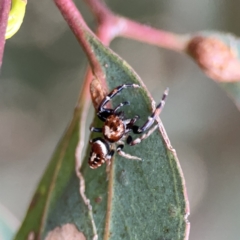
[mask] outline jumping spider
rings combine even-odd
[[[92,147],[89,158],[88,162],[91,168],[95,169],[99,167],[106,162],[107,164],[111,164],[111,159],[115,152],[115,150],[122,156],[129,159],[141,160],[141,158],[134,156],[128,154],[122,151],[124,144],[124,139],[131,146],[135,145],[139,143],[144,139],[151,135],[158,125],[153,126],[157,116],[159,115],[164,106],[166,98],[168,94],[168,89],[166,89],[162,97],[161,102],[157,105],[156,109],[148,119],[143,125],[142,128],[134,124],[139,118],[138,114],[134,117],[129,119],[124,117],[124,112],[118,110],[123,106],[131,104],[127,101],[121,103],[112,109],[108,108],[105,108],[105,105],[114,97],[118,94],[124,89],[130,87],[137,88],[141,87],[136,84],[124,84],[115,88],[103,99],[98,108],[97,115],[104,123],[103,127],[101,128],[90,127],[90,131],[95,132],[102,133],[103,137],[94,138],[90,143]],[[133,141],[132,137],[128,134],[132,131],[135,134],[140,134],[146,132],[148,129],[149,131]],[[117,146],[114,151],[114,144],[117,144]]]

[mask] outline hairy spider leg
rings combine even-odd
[[[101,133],[102,132],[102,128],[98,128],[90,126],[90,131],[93,132],[97,132]]]
[[[99,118],[103,121],[105,121],[107,117],[114,113],[114,109],[112,109],[104,108],[105,105],[114,97],[118,94],[124,89],[130,87],[137,88],[141,87],[139,85],[135,84],[124,84],[120,86],[119,86],[114,89],[104,98],[99,106],[97,114]]]
[[[143,134],[141,137],[137,138],[134,140],[133,140],[131,136],[128,136],[126,141],[128,145],[129,144],[131,146],[133,146],[140,143],[141,141],[149,137],[158,127],[158,125],[155,125],[155,126],[151,128],[148,132]]]
[[[124,120],[124,122],[126,126],[126,133],[127,133],[132,130],[132,126],[133,127],[135,122],[140,118],[138,115],[135,115],[134,118],[130,119],[128,119]]]
[[[150,128],[154,123],[156,118],[161,112],[165,104],[166,96],[167,98],[169,89],[167,88],[164,92],[163,97],[162,95],[162,100],[160,102],[156,107],[156,109],[152,114],[152,115],[148,117],[148,120],[144,123],[142,127],[134,126],[133,127],[133,132],[136,134],[140,134],[144,132]]]
[[[133,132],[136,134],[140,134],[148,130],[154,123],[156,119],[156,118],[161,112],[165,104],[165,101],[168,95],[168,93],[169,89],[167,88],[164,92],[162,99],[158,105],[157,105],[156,109],[153,113],[143,125],[142,127],[139,127],[135,125],[132,128]],[[149,130],[149,131],[133,141],[131,136],[128,136],[127,141],[128,144],[132,146],[137,144],[141,142],[142,140],[147,138],[148,137],[157,129],[158,125],[155,125],[154,127]]]
[[[118,145],[116,150],[119,155],[125,158],[133,160],[143,160],[141,158],[134,156],[133,156],[122,151],[122,150],[124,146],[123,144],[119,145]]]

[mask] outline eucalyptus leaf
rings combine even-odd
[[[137,145],[131,147],[126,145],[124,151],[132,155],[141,157],[144,161],[128,160],[115,153],[111,166],[110,175],[107,174],[105,165],[95,170],[90,169],[87,162],[91,146],[88,147],[81,170],[86,186],[86,195],[92,205],[93,218],[97,229],[98,239],[109,239],[114,240],[123,239],[180,240],[188,238],[189,225],[186,219],[188,212],[188,202],[186,198],[186,191],[182,174],[175,152],[168,147],[161,133],[157,130],[148,138]],[[74,172],[75,162],[75,150],[78,142],[79,132],[79,115],[75,115],[70,126],[59,145],[39,185],[22,226],[15,239],[26,239],[32,231],[40,239],[44,239],[50,231],[59,226],[70,223],[74,224],[87,239],[93,239],[94,233],[88,208],[79,193],[79,180]],[[102,45],[95,37],[90,34],[86,33],[86,37],[93,51],[106,74],[106,80],[109,90],[125,83],[137,83],[143,87],[136,89],[128,88],[113,99],[112,104],[114,106],[123,101],[131,101],[130,105],[123,108],[126,117],[141,116],[137,123],[141,126],[152,112],[152,101],[142,82],[129,65],[110,50]],[[93,121],[95,127],[100,127],[103,123],[96,116]],[[101,135],[96,133],[91,135],[91,138]],[[159,92],[159,102],[163,92]]]

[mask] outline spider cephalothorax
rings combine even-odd
[[[91,127],[90,130],[94,132],[98,132],[103,134],[103,138],[96,138],[90,141],[92,147],[88,163],[89,163],[90,167],[94,169],[99,167],[106,162],[110,165],[111,159],[115,152],[115,150],[122,156],[126,158],[132,159],[141,160],[139,157],[133,156],[126,153],[122,151],[124,144],[125,138],[127,143],[132,146],[138,144],[144,139],[151,135],[151,133],[157,128],[157,124],[153,126],[157,117],[160,113],[165,103],[165,100],[168,94],[168,88],[164,93],[161,102],[157,105],[156,109],[148,119],[141,128],[134,123],[139,119],[139,115],[129,119],[124,118],[124,112],[118,110],[123,106],[131,104],[127,101],[121,103],[113,109],[105,108],[106,104],[115,96],[120,93],[124,89],[130,87],[137,88],[141,87],[136,84],[124,84],[119,86],[114,89],[103,99],[98,108],[97,116],[104,122],[103,128],[99,128]],[[133,140],[129,133],[132,132],[135,134],[139,134],[144,133],[142,136]],[[114,144],[118,145],[114,148]],[[150,130],[147,132],[145,131]]]
[[[112,114],[106,120],[103,127],[103,135],[106,140],[112,143],[119,141],[123,136],[125,134],[126,128],[124,121],[120,116]]]

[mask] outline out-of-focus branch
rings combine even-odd
[[[151,27],[117,15],[112,12],[111,11],[102,0],[85,0],[90,9],[93,13],[98,23],[98,29],[106,28],[102,31],[103,37],[107,35],[112,39],[115,37],[120,36],[132,39],[154,45],[161,47],[167,48],[176,51],[183,51],[186,49],[189,38],[189,36],[183,36]]]
[[[89,7],[90,9],[94,15],[99,25],[103,23],[103,22],[110,21],[112,17],[113,18],[114,18],[114,14],[111,11],[106,5],[104,1],[100,0],[84,0]]]
[[[11,2],[11,0],[2,0],[0,4],[0,68],[2,64],[3,52],[4,54],[5,38],[5,34],[7,26],[8,18],[10,10]]]
[[[185,36],[176,34],[158,29],[154,28],[150,26],[139,23],[123,17],[119,17],[119,23],[121,27],[122,25],[121,31],[118,36],[120,36],[132,39],[161,47],[169,49],[176,51],[184,51],[186,48],[187,44],[189,40],[189,36]]]
[[[219,38],[215,36],[205,36],[205,32],[200,32],[195,34],[181,35],[154,28],[150,26],[139,23],[121,16],[119,16],[109,10],[103,0],[84,0],[88,5],[95,16],[98,23],[98,31],[101,30],[98,34],[104,42],[111,40],[116,37],[119,36],[132,39],[179,52],[184,52],[191,56],[199,66],[209,77],[218,82],[240,82],[240,60],[236,53],[238,50],[234,49],[239,47],[239,40],[235,38],[231,40],[234,44],[229,45],[221,41],[230,34],[220,34]]]

